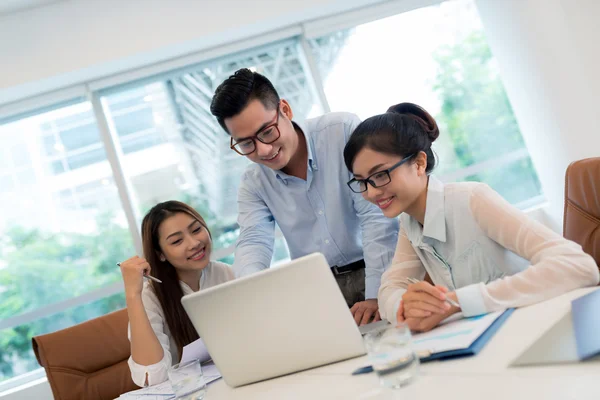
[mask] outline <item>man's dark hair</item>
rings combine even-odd
[[[264,76],[258,73],[253,72],[246,68],[242,68],[237,71],[231,76],[218,86],[213,97],[210,108],[211,112],[226,132],[230,134],[225,124],[225,119],[233,117],[241,113],[246,106],[254,99],[258,99],[267,110],[271,110],[276,109],[280,101],[279,95],[270,81]]]

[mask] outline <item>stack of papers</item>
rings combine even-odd
[[[185,363],[195,359],[199,359],[201,363],[202,374],[207,385],[222,377],[211,358],[201,338],[183,348],[181,363]],[[170,382],[168,381],[162,383],[126,393],[120,396],[119,399],[134,400],[168,400],[175,399],[175,395],[172,389]]]
[[[118,399],[139,400],[166,400],[175,399],[175,395],[172,389],[170,382],[166,381],[158,385],[150,386],[142,389],[129,392],[121,395]]]
[[[222,377],[211,358],[206,347],[201,338],[183,347],[181,363],[185,363],[195,359],[199,359],[201,363],[202,371],[206,384],[208,384]]]

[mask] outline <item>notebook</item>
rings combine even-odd
[[[444,321],[436,328],[428,332],[413,335],[413,344],[421,362],[470,356],[477,355],[512,313],[515,309],[509,309],[502,311],[496,312],[474,317],[462,318],[462,314],[456,314]]]

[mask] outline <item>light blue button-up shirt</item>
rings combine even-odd
[[[376,298],[382,274],[392,261],[399,227],[397,219],[387,219],[376,206],[364,200],[361,194],[353,193],[346,183],[352,176],[345,166],[343,158],[344,147],[352,132],[360,122],[356,115],[347,113],[330,113],[297,125],[305,135],[308,152],[307,179],[303,180],[258,164],[251,164],[243,174],[238,195],[238,222],[241,228],[235,252],[234,270],[237,276],[244,276],[269,267],[273,252],[275,223],[279,226],[287,242],[292,259],[316,252],[322,252],[331,266],[343,266],[364,258],[366,266],[365,299]]]

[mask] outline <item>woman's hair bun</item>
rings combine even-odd
[[[426,133],[432,143],[439,137],[439,129],[433,117],[424,109],[416,104],[406,102],[394,105],[388,108],[387,112],[402,115],[406,115],[413,118],[422,126],[424,133]]]

